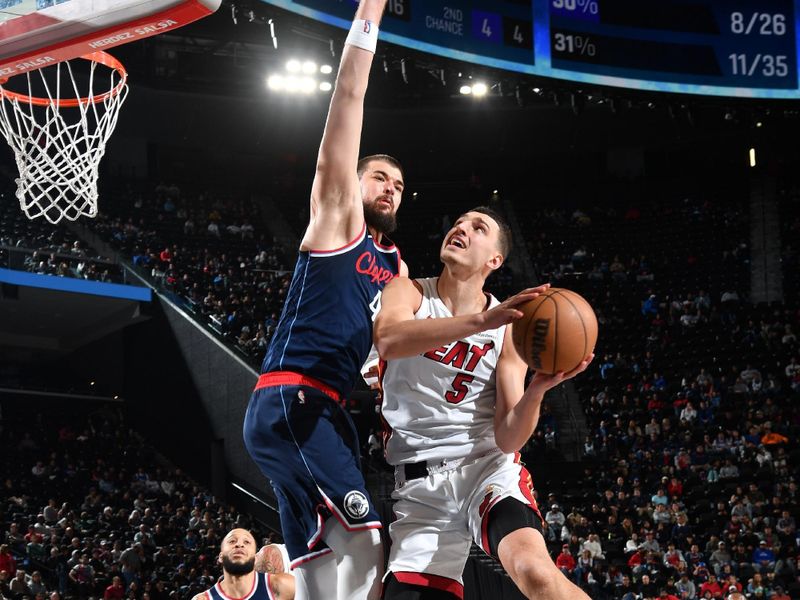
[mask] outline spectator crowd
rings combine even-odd
[[[686,199],[671,206],[655,202],[627,209],[543,209],[534,220],[538,225],[530,239],[532,254],[546,281],[580,292],[596,309],[601,331],[594,368],[576,383],[589,431],[583,446],[584,461],[571,478],[549,481],[547,499],[540,498],[548,525],[547,541],[558,566],[594,599],[647,600],[657,598],[688,600],[724,597],[738,591],[748,598],[800,598],[797,470],[798,450],[794,444],[800,424],[795,406],[800,394],[800,350],[795,333],[800,325],[800,312],[793,304],[751,305],[746,301],[749,287],[746,214],[741,206]],[[535,474],[537,456],[529,457]]]
[[[3,492],[0,507],[0,599],[54,600],[84,598],[158,600],[189,598],[213,585],[221,573],[216,561],[222,536],[234,526],[253,528],[247,518],[216,499],[182,472],[159,457],[137,434],[127,428],[120,412],[105,409],[90,413],[74,408],[70,412],[29,408],[1,420],[0,447],[2,451]]]

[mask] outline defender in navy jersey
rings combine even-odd
[[[351,391],[372,345],[372,327],[373,311],[377,308],[383,287],[401,271],[401,260],[398,250],[392,245],[385,246],[377,242],[364,224],[358,237],[349,244],[337,250],[325,251],[301,251],[283,309],[283,313],[262,365],[262,373],[291,372],[310,375],[329,386],[341,397],[346,397]]]
[[[390,156],[377,154],[358,161],[364,99],[375,47],[375,35],[387,0],[361,0],[343,54],[320,150],[311,195],[311,215],[283,312],[262,366],[262,372],[246,413],[243,434],[248,451],[272,484],[278,501],[283,535],[296,578],[299,598],[378,599],[384,558],[379,532],[380,521],[368,494],[360,468],[360,445],[353,422],[340,403],[350,392],[371,347],[373,318],[379,307],[381,290],[392,278],[407,273],[396,248],[383,236],[393,231],[404,185],[401,165]]]
[[[233,529],[223,539],[217,561],[223,566],[223,576],[215,585],[204,592],[196,595],[192,600],[293,600],[295,596],[295,584],[293,575],[285,573],[262,573],[255,569],[257,549],[255,540],[251,533],[244,529]]]

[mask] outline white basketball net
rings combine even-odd
[[[97,54],[85,57],[89,61],[88,90],[80,90],[69,61],[24,74],[28,87],[27,94],[10,92],[0,84],[0,130],[13,150],[19,173],[16,195],[22,209],[29,219],[43,217],[54,224],[64,219],[73,221],[82,216],[95,217],[97,212],[99,164],[105,152],[106,144],[116,125],[120,107],[128,94],[127,74],[115,59],[107,57],[120,68],[110,68],[110,92],[94,94],[95,72],[100,60],[108,67],[108,62]],[[67,99],[61,99],[62,76],[66,92],[72,95]],[[32,97],[34,90],[44,89],[39,98]]]

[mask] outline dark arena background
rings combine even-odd
[[[396,38],[380,42],[367,98],[361,154],[387,152],[402,160],[407,178],[395,239],[413,276],[434,276],[439,271],[438,248],[455,217],[474,205],[489,204],[512,222],[514,248],[510,263],[488,281],[499,299],[543,281],[579,292],[593,305],[600,325],[595,359],[587,372],[548,394],[537,430],[521,453],[534,481],[551,556],[592,599],[725,598],[736,590],[753,599],[800,599],[798,440],[800,432],[800,158],[794,2],[774,2],[746,36],[752,1],[726,17],[729,37],[749,40],[743,49],[681,51],[687,37],[637,43],[618,37],[636,27],[686,28],[697,39],[708,37],[701,4],[717,19],[725,2],[690,2],[695,10],[676,24],[672,1],[648,17],[635,3],[607,0],[616,19],[629,6],[629,21],[603,22],[603,0],[554,0],[542,68],[539,21],[497,43],[535,49],[538,62],[521,68],[521,55],[470,47],[463,55],[441,51],[441,36],[462,24],[469,7],[505,5],[514,12],[527,2],[452,2],[464,7],[412,27],[403,23],[400,0],[390,3]],[[14,195],[16,170],[11,150],[0,150],[0,599],[106,598],[114,576],[122,577],[126,599],[186,599],[210,587],[221,574],[216,559],[221,538],[234,524],[252,529],[260,543],[282,539],[272,490],[243,447],[242,420],[264,353],[278,320],[308,215],[310,183],[345,32],[336,26],[337,10],[351,17],[356,3],[225,1],[215,14],[187,27],[111,50],[130,72],[130,93],[100,166],[99,216],[58,225],[25,218]],[[392,472],[367,440],[380,426],[376,393],[364,387],[346,401],[361,436],[367,482],[386,524],[391,521]],[[502,568],[474,547],[464,574],[466,599],[521,598]],[[773,70],[753,63],[755,54],[774,58]],[[429,28],[432,46],[408,43]],[[661,52],[681,54],[679,63],[665,65]],[[293,3],[312,7],[304,15],[286,8]],[[712,83],[715,59],[723,73]]]

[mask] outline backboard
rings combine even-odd
[[[213,13],[219,6],[222,0],[0,0],[0,78],[5,78],[83,55],[170,31]]]

